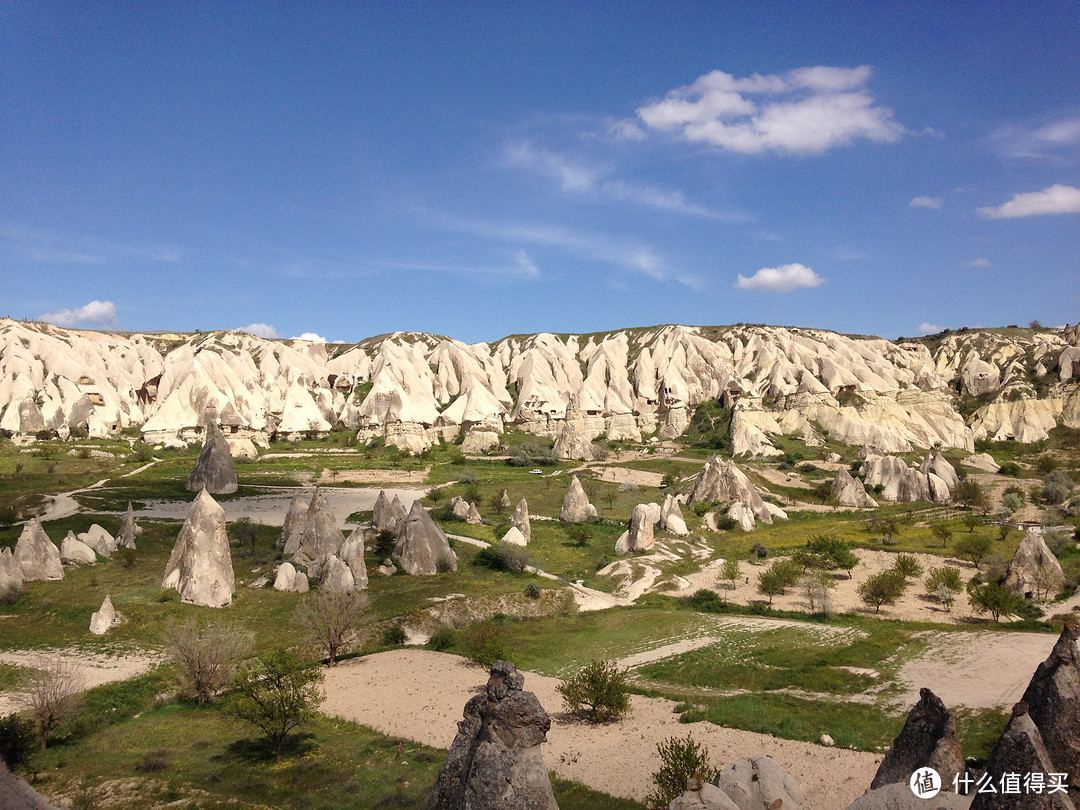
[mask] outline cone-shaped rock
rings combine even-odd
[[[747,516],[751,515],[767,524],[771,524],[774,517],[785,519],[787,515],[777,507],[764,502],[758,490],[744,473],[732,462],[715,455],[706,464],[698,475],[689,493],[687,502],[691,507],[697,503],[730,502],[744,505],[737,515],[731,515],[745,527],[753,528],[753,523]]]
[[[38,520],[34,519],[25,525],[16,544],[14,554],[21,568],[23,581],[52,580],[63,580],[64,573],[59,550],[49,538]]]
[[[1046,544],[1041,531],[1033,529],[1027,533],[1019,545],[1009,565],[1004,585],[1015,593],[1026,598],[1041,598],[1054,597],[1064,584],[1064,577],[1061,566],[1056,557]]]
[[[99,555],[108,559],[117,546],[117,540],[109,532],[99,525],[95,523],[85,532],[78,534],[77,538],[95,551]]]
[[[560,512],[560,521],[571,523],[582,523],[597,515],[595,507],[590,503],[587,495],[577,476],[574,475],[563,502]]]
[[[14,601],[23,590],[23,579],[22,568],[10,548],[4,548],[0,553],[0,602]]]
[[[76,538],[73,532],[69,531],[62,542],[60,552],[61,560],[86,565],[94,565],[97,561],[97,557],[95,551],[86,544]]]
[[[306,593],[309,589],[309,584],[307,576],[303,572],[299,572],[291,563],[284,562],[277,570],[273,588],[279,591],[287,592]]]
[[[714,784],[726,794],[740,810],[756,810],[776,807],[785,810],[804,810],[805,798],[801,788],[795,780],[776,760],[764,755],[756,755],[732,763],[717,774]]]
[[[529,511],[526,499],[522,497],[510,518],[510,525],[518,530],[524,537],[527,541],[531,540],[531,528]]]
[[[654,503],[637,505],[633,508],[627,531],[622,534],[618,540],[615,549],[617,553],[625,553],[649,550],[655,543],[654,526],[660,516],[660,507]]]
[[[470,505],[462,496],[454,496],[449,503],[451,510],[455,517],[461,520],[465,520],[469,513]]]
[[[186,483],[186,490],[196,492],[205,487],[210,494],[230,494],[237,491],[237,480],[234,463],[227,440],[215,425],[211,424],[208,428],[206,440]]]
[[[1069,773],[1072,785],[1080,785],[1080,650],[1078,646],[1080,626],[1067,624],[1049,657],[1038,667],[1022,698],[1029,708],[1029,716],[1039,729],[1056,771]]]
[[[668,810],[741,810],[722,790],[711,783],[705,782],[699,778],[692,777],[687,781],[686,790],[668,806]]]
[[[524,547],[527,546],[528,541],[523,534],[517,527],[511,526],[501,539],[501,542]]]
[[[465,519],[465,522],[470,524],[477,525],[482,523],[482,518],[474,503],[470,503]]]
[[[908,783],[912,773],[919,768],[930,767],[942,774],[955,774],[964,772],[964,762],[961,752],[954,719],[941,700],[929,689],[923,687],[920,691],[920,699],[910,711],[903,729],[886,754],[871,784],[871,790],[893,783]]]
[[[106,595],[98,611],[94,612],[92,615],[89,628],[90,632],[95,635],[104,635],[116,622],[116,613],[110,596]]]
[[[971,810],[1075,810],[1075,806],[1066,793],[1045,791],[1040,794],[1023,792],[1023,783],[1019,794],[1005,794],[1000,792],[1001,776],[1008,773],[1020,774],[1021,781],[1027,773],[1044,773],[1044,781],[1049,782],[1049,774],[1061,772],[1052,761],[1037,727],[1028,713],[1028,706],[1022,701],[1014,706],[1011,720],[1000,738],[986,763],[985,772],[999,789],[999,793],[977,793],[971,805]]]
[[[308,500],[302,493],[298,493],[293,499],[285,516],[281,533],[277,542],[277,546],[283,549],[283,553],[287,556],[294,555],[299,548],[307,520],[308,506]]]
[[[193,502],[170,557],[161,586],[178,590],[184,602],[213,607],[229,606],[234,590],[234,576],[227,533],[224,509],[203,488]]]
[[[940,452],[927,454],[920,466],[920,472],[932,474],[943,480],[950,492],[955,490],[960,482],[954,467]]]
[[[679,536],[685,536],[690,533],[682,515],[679,501],[674,495],[669,493],[665,497],[661,506],[660,525],[667,531]]]
[[[407,517],[408,511],[405,507],[399,496],[395,495],[390,503],[385,520],[385,525],[383,530],[396,532],[398,523]]]
[[[405,519],[398,523],[396,543],[392,557],[406,573],[416,575],[429,575],[438,573],[441,561],[445,570],[457,571],[457,556],[450,547],[446,535],[417,500]]]
[[[466,703],[463,720],[458,723],[458,732],[436,781],[435,787],[425,806],[425,810],[558,810],[540,748],[551,725],[550,719],[534,694],[523,690],[524,677],[509,662],[495,661],[484,694],[474,696]]]
[[[349,566],[336,555],[332,555],[324,559],[324,564],[320,567],[320,589],[335,593],[352,593],[356,588],[354,578]]]
[[[366,589],[369,583],[366,565],[364,561],[365,548],[363,530],[357,527],[346,539],[339,551],[338,556],[348,567],[353,577],[355,589]]]
[[[878,504],[866,491],[863,483],[852,476],[846,468],[840,467],[831,488],[831,495],[839,505],[858,508],[877,508]]]
[[[129,501],[127,512],[122,520],[120,528],[116,537],[116,547],[120,547],[136,549],[135,539],[142,531],[135,521],[132,504]]]
[[[504,510],[510,508],[511,504],[511,500],[507,490],[506,491],[505,487],[500,497],[499,504],[500,508]]]
[[[336,516],[333,510],[321,489],[317,487],[309,505],[304,529],[296,556],[298,562],[310,564],[323,558],[337,553],[344,541],[344,536],[340,529]]]
[[[387,516],[387,512],[390,502],[386,495],[384,490],[380,490],[373,507],[372,522],[373,528],[377,531],[387,530],[385,523]]]

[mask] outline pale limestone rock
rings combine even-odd
[[[369,581],[364,557],[365,551],[363,530],[357,527],[345,540],[338,554],[341,560],[348,566],[353,578],[355,589],[367,589]]]
[[[743,530],[748,532],[753,531],[755,524],[755,514],[751,506],[743,502],[735,502],[727,509],[726,515],[736,521]]]
[[[1009,565],[1004,585],[1015,593],[1026,598],[1053,598],[1064,585],[1064,577],[1060,563],[1047,545],[1040,530],[1029,530],[1020,543]]]
[[[350,567],[339,557],[331,554],[322,565],[319,585],[320,589],[335,593],[350,593],[356,590],[355,581]]]
[[[83,565],[93,565],[97,563],[97,557],[94,549],[76,538],[73,532],[69,531],[61,543],[60,554],[61,560]]]
[[[782,808],[786,810],[804,810],[806,802],[802,789],[794,779],[776,760],[764,755],[756,755],[732,763],[720,771],[714,780],[714,784],[728,796],[739,810],[762,810],[766,808]]]
[[[258,455],[258,449],[252,440],[248,437],[232,435],[226,439],[230,453],[233,459],[238,459],[248,461],[253,461],[257,459]]]
[[[13,602],[21,594],[23,587],[23,579],[22,568],[10,548],[4,548],[0,553],[0,602]]]
[[[940,452],[935,453],[928,453],[920,465],[920,472],[934,474],[944,482],[950,491],[954,490],[960,483],[959,478],[954,468]]]
[[[1063,350],[1058,358],[1059,378],[1061,382],[1080,379],[1080,346],[1070,346]]]
[[[474,503],[470,503],[465,518],[465,522],[470,524],[477,525],[482,523],[482,518]]]
[[[499,432],[482,429],[478,426],[474,426],[467,431],[461,445],[461,449],[463,453],[484,453],[498,446],[500,441],[500,436]]]
[[[739,810],[739,808],[723,790],[711,783],[703,781],[698,774],[687,781],[686,790],[668,806],[668,810]]]
[[[302,564],[310,564],[337,553],[344,541],[344,536],[339,527],[339,523],[333,510],[321,489],[317,487],[308,507],[304,530],[301,539],[299,548],[294,559]]]
[[[596,458],[595,450],[588,437],[579,426],[568,421],[563,423],[554,445],[553,451],[556,458],[568,460],[584,460],[591,461]]]
[[[106,595],[98,611],[94,612],[92,615],[89,627],[90,632],[95,635],[104,635],[117,621],[116,613],[110,595]]]
[[[109,532],[95,522],[88,530],[77,535],[77,539],[81,541],[92,549],[97,554],[107,559],[111,557],[112,553],[117,548],[117,539],[112,536]]]
[[[170,556],[161,587],[178,590],[184,602],[213,607],[229,606],[236,588],[227,533],[224,510],[204,488],[194,500]]]
[[[294,556],[299,549],[307,519],[309,499],[299,492],[293,499],[284,519],[282,530],[276,545],[283,549],[284,556]]]
[[[995,366],[980,359],[978,354],[974,354],[963,367],[961,374],[962,392],[969,396],[978,396],[993,392],[1000,387],[1001,382],[999,369]]]
[[[135,520],[132,504],[129,502],[127,511],[121,522],[121,525],[116,537],[116,547],[120,547],[136,549],[135,539],[142,532],[142,528],[138,526]]]
[[[210,494],[230,494],[236,492],[238,487],[234,463],[228,443],[219,429],[211,423],[207,429],[206,440],[186,483],[185,487],[188,491],[197,492],[205,487]]]
[[[727,513],[748,531],[752,530],[754,518],[770,525],[774,518],[786,519],[786,514],[778,507],[764,502],[758,490],[746,476],[733,462],[714,456],[706,464],[698,475],[689,493],[687,503],[691,506],[697,503],[734,502]]]
[[[528,545],[528,540],[522,532],[516,526],[511,526],[501,539],[501,542],[524,547]]]
[[[466,520],[470,509],[470,505],[462,496],[454,496],[449,503],[451,509],[454,516],[461,520]]]
[[[989,453],[982,453],[980,454],[972,454],[963,459],[962,463],[967,466],[987,472],[991,473],[995,473],[999,471],[1000,467]]]
[[[59,550],[49,538],[37,519],[33,519],[25,525],[16,544],[14,554],[21,568],[23,581],[60,580],[65,578]]]
[[[273,588],[278,591],[287,592],[306,593],[309,589],[309,583],[307,577],[303,572],[299,572],[291,563],[285,562],[278,567],[273,585]]]
[[[590,502],[577,476],[574,475],[563,502],[560,512],[560,521],[571,523],[580,523],[585,522],[597,514],[595,508]]]
[[[511,505],[511,500],[507,490],[504,488],[499,501],[500,508],[504,510],[509,509]]]
[[[529,511],[526,499],[522,497],[510,518],[510,523],[512,527],[518,529],[526,540],[531,540],[531,528]]]
[[[654,527],[660,517],[660,507],[654,503],[637,505],[633,508],[627,531],[617,540],[616,547],[616,553],[628,553],[648,550],[655,544]]]
[[[678,536],[687,536],[689,532],[681,512],[679,501],[675,495],[667,493],[661,506],[660,525],[667,531]]]
[[[398,523],[396,543],[392,558],[407,574],[418,575],[430,575],[438,573],[440,565],[450,571],[457,571],[457,556],[450,547],[444,531],[435,523],[419,501],[415,501],[406,518]]]
[[[846,468],[841,467],[837,470],[837,474],[832,485],[831,494],[840,506],[859,508],[877,508],[878,504],[866,491],[864,485],[852,476]]]

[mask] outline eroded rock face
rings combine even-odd
[[[668,806],[668,810],[739,810],[739,808],[723,790],[711,783],[703,781],[698,773],[687,780],[686,789],[682,795],[678,797]]]
[[[406,517],[407,513],[399,497],[395,495],[392,500],[387,498],[384,491],[380,490],[373,510],[372,525],[376,532],[388,531],[392,532],[396,531],[398,521]]]
[[[698,503],[731,502],[727,514],[738,522],[747,531],[752,530],[756,519],[770,525],[774,518],[786,519],[786,514],[780,508],[765,502],[756,487],[734,463],[719,456],[713,456],[699,473],[688,495],[687,503],[690,507]]]
[[[526,499],[522,497],[510,518],[510,525],[519,531],[527,541],[531,539],[531,528],[529,511]]]
[[[464,718],[458,725],[458,732],[437,779],[433,792],[425,805],[426,810],[558,810],[540,748],[551,725],[549,718],[534,694],[523,690],[524,678],[512,664],[498,660],[491,668],[485,692],[470,699],[464,708]]]
[[[930,801],[918,797],[912,792],[909,783],[887,785],[877,789],[869,791],[849,805],[845,810],[969,810],[972,797],[948,792],[941,792]]]
[[[92,615],[89,628],[90,632],[95,635],[104,635],[116,622],[116,613],[110,595],[106,595],[98,611],[94,612]]]
[[[501,539],[501,542],[523,547],[527,546],[528,540],[520,530],[516,526],[511,526]]]
[[[986,472],[995,473],[999,471],[1000,467],[989,453],[983,453],[979,454],[973,454],[968,456],[963,459],[963,464]]]
[[[467,513],[465,517],[465,522],[470,524],[477,525],[482,523],[482,518],[475,504],[470,502]]]
[[[352,575],[355,589],[366,589],[369,583],[368,574],[364,560],[365,548],[363,531],[358,526],[346,539],[339,551],[338,555],[349,569]]]
[[[841,467],[837,471],[831,490],[831,495],[839,505],[856,508],[877,508],[878,504],[866,491],[863,483],[854,478],[846,468]]]
[[[112,552],[116,549],[118,542],[109,532],[95,522],[88,530],[77,535],[77,539],[93,549],[95,553],[107,559],[111,557]]]
[[[1064,576],[1059,562],[1044,540],[1041,530],[1032,530],[1026,533],[1009,565],[1004,585],[1015,593],[1029,599],[1041,599],[1054,596],[1064,586]]]
[[[133,511],[132,505],[129,501],[127,512],[122,520],[120,528],[116,537],[116,546],[121,547],[135,549],[136,547],[135,539],[143,531],[136,523]]]
[[[296,561],[305,564],[315,563],[321,559],[337,553],[344,541],[344,537],[335,514],[332,508],[321,489],[317,487],[308,507],[304,530],[301,537],[300,545],[295,556]]]
[[[466,520],[469,513],[470,505],[462,496],[455,496],[448,502],[453,513],[459,520]]]
[[[284,520],[281,534],[277,543],[278,547],[283,548],[283,553],[287,556],[293,556],[299,549],[307,519],[309,499],[304,497],[303,493],[299,493],[293,498]]]
[[[995,391],[1000,387],[1001,377],[999,369],[995,366],[980,359],[978,354],[974,354],[964,366],[961,372],[961,381],[963,393],[969,396],[978,396]]]
[[[927,453],[920,466],[920,471],[924,473],[932,473],[943,481],[951,492],[960,484],[959,477],[951,463],[939,452]]]
[[[61,560],[82,565],[94,565],[97,561],[96,553],[92,548],[76,538],[73,532],[69,531],[62,542],[60,552]]]
[[[676,496],[669,493],[665,497],[661,507],[660,524],[663,529],[678,536],[688,536],[689,531],[681,512],[680,504]]]
[[[881,496],[884,500],[904,503],[922,501],[940,503],[947,503],[951,501],[951,491],[946,481],[934,473],[920,470],[909,466],[902,458],[895,456],[882,456],[871,452],[865,459],[861,472],[867,486],[882,487]],[[956,472],[949,466],[953,478]],[[948,465],[947,461],[942,459],[943,464]],[[928,466],[932,462],[924,462]]]
[[[35,519],[25,525],[15,546],[14,555],[20,566],[23,581],[54,580],[63,580],[64,573],[59,550],[49,538],[39,521]]]
[[[572,479],[571,483],[563,502],[560,512],[560,520],[569,523],[583,523],[597,515],[596,509],[590,502],[576,474]]]
[[[161,587],[178,590],[184,602],[213,607],[230,606],[235,584],[224,510],[204,488],[194,500],[170,556]]]
[[[281,564],[277,570],[273,586],[275,590],[286,592],[306,593],[309,589],[309,583],[306,574],[297,570],[291,563],[286,562]]]
[[[18,598],[23,589],[23,576],[21,566],[10,548],[4,548],[0,553],[0,602],[11,602]]]
[[[871,784],[871,790],[893,783],[907,784],[913,772],[919,768],[928,767],[935,769],[940,774],[957,774],[965,771],[954,719],[941,700],[928,689],[923,687],[920,691],[920,699],[909,713],[903,729],[886,754]],[[951,785],[943,785],[943,789],[951,789]]]
[[[655,540],[654,527],[660,518],[660,506],[654,503],[637,505],[633,508],[627,531],[622,534],[616,544],[616,553],[627,553],[639,551],[645,551],[653,547]]]
[[[1022,698],[1028,709],[1029,716],[1038,728],[1056,771],[1068,773],[1072,786],[1080,786],[1080,651],[1078,647],[1080,627],[1071,623],[1065,626],[1051,654],[1037,669]]]
[[[776,760],[764,755],[756,755],[732,763],[717,774],[714,782],[733,802],[741,810],[756,810],[776,807],[785,810],[802,810],[805,806],[805,797],[799,785]]]
[[[430,575],[438,573],[440,566],[449,571],[457,571],[457,556],[450,547],[445,533],[430,516],[419,501],[415,501],[405,520],[398,523],[396,542],[392,558],[406,573],[416,575]]]
[[[218,428],[212,424],[208,426],[206,440],[186,483],[186,490],[197,492],[205,487],[210,494],[230,494],[236,492],[238,487],[234,463],[227,440]]]

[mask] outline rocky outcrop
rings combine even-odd
[[[466,523],[474,525],[478,525],[482,523],[482,518],[475,504],[470,502],[465,518]]]
[[[1001,468],[989,453],[982,453],[980,454],[973,454],[966,457],[962,460],[962,464],[985,472],[997,473]]]
[[[380,490],[373,510],[372,525],[377,532],[387,531],[395,533],[398,521],[406,517],[407,512],[399,496],[395,495],[392,500],[387,498],[384,491]]]
[[[957,734],[955,720],[942,701],[927,688],[921,688],[920,699],[910,711],[903,729],[886,754],[871,784],[871,790],[890,784],[899,783],[907,784],[914,770],[926,767],[932,768],[942,774],[952,775],[965,772],[965,766]],[[942,789],[951,789],[951,785],[944,785]]]
[[[22,568],[10,548],[4,548],[0,553],[0,603],[14,602],[23,591],[23,579]]]
[[[426,810],[558,810],[540,748],[551,725],[550,719],[533,693],[522,690],[524,679],[512,664],[497,660],[492,667],[484,693],[473,697],[465,705],[464,716],[431,795],[425,805]]]
[[[441,572],[457,570],[457,556],[450,547],[445,533],[434,521],[423,507],[419,501],[415,501],[405,520],[398,523],[395,546],[392,558],[406,573],[414,575],[431,575]]]
[[[1080,628],[1074,624],[1067,624],[1049,657],[1039,665],[1022,698],[1028,708],[1029,716],[1038,728],[1056,772],[1068,773],[1071,785],[1080,787],[1080,651],[1078,647]]]
[[[668,810],[740,810],[737,806],[725,792],[715,785],[702,779],[700,773],[696,773],[687,780],[686,790],[668,806]]]
[[[285,516],[281,533],[277,542],[277,546],[283,549],[283,553],[287,556],[293,556],[299,549],[307,519],[309,499],[299,492],[293,499]]]
[[[569,523],[583,523],[597,516],[597,510],[590,502],[577,476],[574,475],[563,502],[560,512],[560,520]]]
[[[142,528],[138,526],[135,520],[132,504],[129,501],[127,510],[124,517],[122,518],[121,525],[116,537],[116,547],[136,549],[136,537],[142,532]]]
[[[787,515],[778,507],[764,501],[756,487],[734,463],[719,456],[713,456],[705,465],[696,478],[689,493],[687,502],[691,507],[698,503],[729,503],[727,514],[738,522],[747,531],[753,530],[756,519],[770,525],[774,518],[786,519]]]
[[[464,521],[467,517],[469,513],[470,505],[462,496],[453,496],[448,504],[453,515],[458,519]]]
[[[23,581],[54,580],[63,580],[64,573],[59,550],[49,538],[38,520],[34,519],[25,525],[15,546],[14,555],[20,566]]]
[[[512,504],[508,491],[504,488],[499,500],[499,505],[500,509],[505,510],[509,509]]]
[[[278,567],[273,585],[274,590],[285,592],[307,593],[309,589],[309,582],[305,573],[298,571],[290,562],[285,562]]]
[[[52,804],[36,791],[17,773],[12,772],[4,761],[0,759],[0,806],[8,810],[57,810],[56,805]]]
[[[316,563],[323,558],[336,554],[341,547],[345,539],[333,510],[321,489],[317,487],[308,506],[304,530],[301,536],[300,544],[294,558],[296,562],[309,565]]]
[[[655,541],[654,532],[654,527],[660,520],[660,506],[654,503],[636,505],[632,511],[628,529],[618,539],[616,545],[616,553],[628,553],[648,550],[653,547]]]
[[[846,468],[840,467],[831,487],[831,497],[841,506],[856,508],[877,508],[878,504],[866,491],[863,483],[853,477]]]
[[[352,593],[356,588],[355,579],[348,565],[340,557],[332,555],[323,559],[319,569],[319,589],[334,593]]]
[[[805,810],[805,796],[796,780],[775,760],[765,755],[756,755],[732,763],[718,773],[714,782],[733,802],[741,810],[760,810],[764,808],[782,808],[786,810]]]
[[[1017,594],[1029,599],[1042,599],[1053,598],[1064,585],[1064,576],[1060,563],[1047,545],[1040,529],[1031,529],[1022,539],[1009,565],[1004,583],[1005,587]]]
[[[895,456],[883,456],[872,453],[865,458],[861,470],[866,486],[877,488],[881,486],[881,496],[884,500],[903,503],[920,501],[940,503],[950,503],[952,494],[947,483],[933,472],[921,471],[909,466],[902,458]]]
[[[197,492],[204,488],[210,493],[215,495],[235,493],[238,487],[235,467],[229,445],[221,431],[211,423],[207,428],[206,440],[186,483],[186,490]]]
[[[906,782],[902,784],[892,784],[867,792],[850,804],[845,810],[969,810],[972,799],[972,795],[960,795],[949,792],[941,792],[930,801],[920,798],[913,793],[909,784]]]
[[[980,359],[976,352],[963,367],[961,373],[961,390],[963,394],[976,397],[996,391],[1001,386],[1001,377],[999,369],[995,366]]]
[[[184,602],[211,607],[230,606],[235,584],[224,510],[205,489],[197,495],[190,508],[186,521],[181,529],[167,564],[161,587],[178,590]]]
[[[516,528],[527,541],[531,540],[531,526],[528,505],[526,499],[522,497],[510,518],[510,523],[511,527]]]
[[[667,493],[661,506],[660,525],[663,529],[678,536],[689,536],[689,531],[681,512],[679,500],[675,495]]]
[[[339,550],[338,555],[348,568],[352,576],[354,584],[354,589],[367,589],[369,581],[366,565],[364,559],[365,549],[363,529],[357,527],[346,539]]]
[[[927,454],[920,465],[920,472],[932,474],[943,480],[951,493],[959,485],[960,481],[955,469],[940,452]]]
[[[516,526],[511,526],[509,530],[505,533],[501,539],[501,542],[523,547],[527,546],[528,540],[520,530]]]
[[[61,543],[60,556],[62,561],[82,565],[94,565],[98,561],[95,551],[87,545],[75,537],[74,532],[69,531]]]
[[[106,559],[110,558],[118,543],[117,539],[101,526],[95,523],[86,531],[76,535],[77,539],[87,545],[98,555]]]
[[[104,635],[117,621],[117,616],[110,595],[106,595],[98,611],[94,612],[91,617],[89,628],[90,633],[97,635]]]

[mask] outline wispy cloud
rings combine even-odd
[[[40,320],[60,326],[72,327],[90,324],[112,327],[116,326],[118,322],[115,304],[111,301],[94,300],[83,306],[73,309],[62,309],[40,315]]]
[[[943,331],[947,327],[927,322],[923,322],[918,326],[916,331],[920,334],[935,334]]]
[[[917,196],[908,203],[909,207],[926,208],[937,210],[941,208],[943,203],[943,199],[926,196]]]
[[[815,154],[862,139],[878,142],[896,142],[906,133],[905,128],[893,120],[893,110],[877,105],[866,88],[873,70],[866,65],[854,68],[820,66],[797,69],[781,75],[761,75],[739,78],[719,70],[701,76],[692,84],[669,91],[663,99],[644,105],[637,110],[638,119],[649,129],[670,133],[691,142],[707,143],[725,150],[746,154],[766,153]],[[621,130],[634,132],[627,123]]]
[[[1024,217],[1068,213],[1080,213],[1080,189],[1074,187],[1056,184],[1042,191],[1015,194],[1009,201],[997,206],[982,207],[977,210],[981,216],[992,219]]]
[[[130,262],[177,263],[181,260],[180,250],[164,246],[121,244],[87,236],[71,236],[46,229],[34,228],[15,223],[8,223],[0,227],[0,241],[11,254],[25,261],[43,264],[92,265],[105,265]]]
[[[1061,159],[1071,155],[1075,160],[1080,142],[1080,116],[1070,116],[1036,125],[1014,125],[1001,128],[991,135],[990,139],[1002,156],[1015,159]]]
[[[980,257],[969,261],[965,265],[965,267],[974,269],[977,268],[986,268],[991,266],[991,262],[988,259]]]
[[[774,268],[762,268],[749,278],[739,273],[734,288],[743,289],[774,292],[788,292],[796,289],[817,287],[824,283],[826,279],[818,275],[811,269],[801,264],[795,263],[778,266]]]
[[[418,262],[385,262],[380,265],[391,270],[441,273],[474,276],[485,276],[534,280],[541,278],[541,270],[523,248],[513,253],[508,262],[494,265],[464,265]]]
[[[237,331],[243,332],[258,337],[269,339],[280,338],[281,336],[273,325],[265,323],[252,323],[247,326],[237,328]]]

